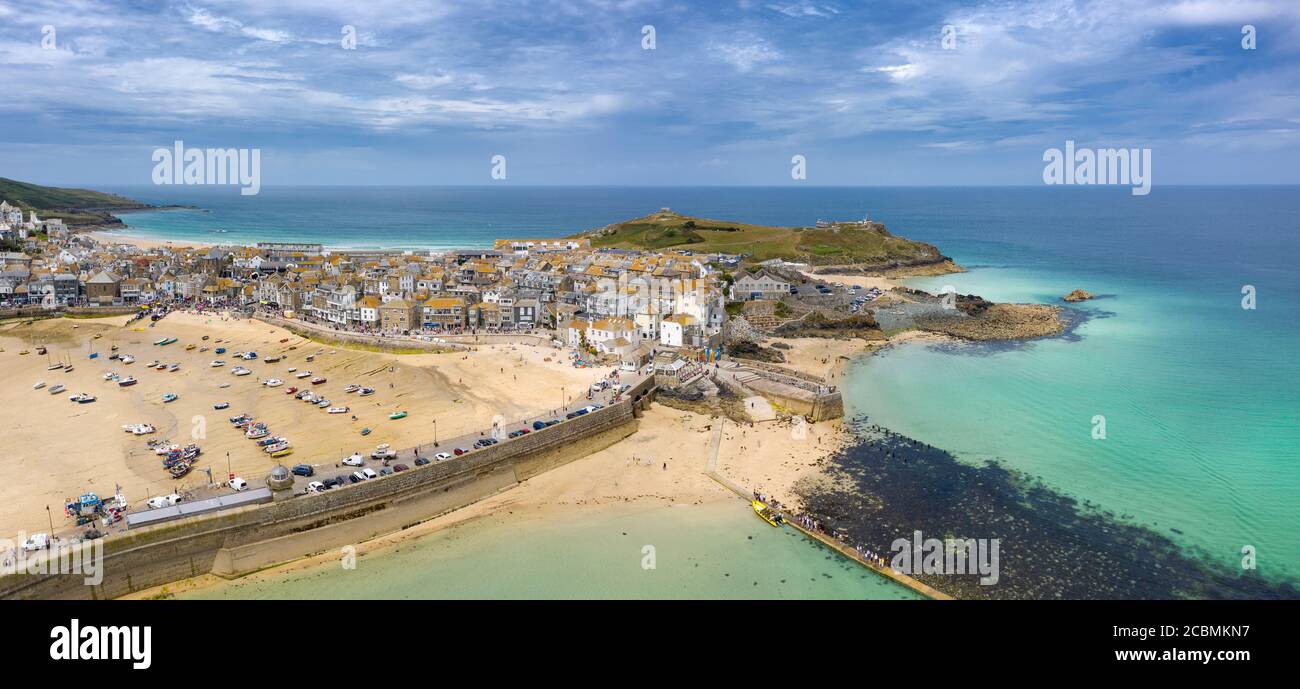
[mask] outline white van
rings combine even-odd
[[[29,552],[46,549],[50,547],[49,535],[45,533],[37,533],[29,537],[22,545],[23,550]]]
[[[245,480],[240,477],[233,477],[228,482],[228,486],[235,491],[242,491],[247,489],[247,484]]]
[[[174,493],[169,495],[150,498],[147,502],[148,506],[153,509],[158,509],[176,505],[183,499],[178,494]]]

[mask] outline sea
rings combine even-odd
[[[196,209],[127,213],[128,235],[207,242],[305,241],[338,248],[389,247],[415,250],[488,246],[494,238],[558,237],[667,208],[697,216],[774,225],[810,225],[819,219],[871,219],[902,236],[935,244],[967,272],[910,280],[915,287],[980,295],[994,301],[1053,303],[1076,288],[1098,296],[1070,307],[1073,326],[1062,336],[1029,342],[955,345],[905,344],[853,363],[842,383],[850,425],[864,436],[883,429],[945,452],[963,468],[995,468],[1096,516],[1101,533],[1137,528],[1210,570],[1278,583],[1300,581],[1300,272],[1300,186],[1156,187],[1147,197],[1108,187],[790,188],[517,187],[267,187],[254,197],[202,187],[119,187],[106,189],[150,203],[188,205]],[[407,584],[412,595],[548,596],[573,594],[561,580],[601,565],[604,547],[584,547],[553,560],[528,548],[451,549],[437,535],[415,540],[406,553],[429,547],[423,566],[454,571],[477,561],[488,570],[546,562],[553,585],[491,577],[472,591],[414,580]],[[754,542],[736,540],[729,529],[693,529],[677,536],[732,575],[712,584],[683,577],[681,593],[695,597],[734,597],[737,582],[758,581],[748,592],[760,597],[785,595],[753,570]],[[785,594],[814,597],[905,597],[895,586],[839,587],[792,587]],[[598,594],[611,597],[670,596],[675,592],[632,577],[603,583]],[[820,559],[817,545],[785,537],[761,558],[789,558],[792,568]],[[482,539],[523,544],[549,529],[556,544],[571,541],[553,524],[496,532],[486,523]],[[333,595],[328,574],[283,582],[294,596]],[[621,533],[642,518],[653,529],[663,514],[609,516],[609,531]],[[601,517],[588,515],[569,527],[601,529]],[[1125,557],[1142,567],[1144,536]],[[734,527],[753,520],[737,502]],[[841,463],[876,461],[849,450]],[[391,577],[410,566],[392,554]],[[1061,563],[1061,578],[1088,562]],[[902,473],[897,481],[935,480]],[[612,536],[591,531],[592,544]]]

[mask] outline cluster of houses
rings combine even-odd
[[[4,306],[123,305],[194,302],[248,308],[346,331],[387,335],[456,334],[470,332],[550,331],[554,338],[598,355],[645,360],[658,348],[716,348],[726,317],[724,286],[708,257],[685,252],[593,249],[587,239],[498,240],[493,248],[439,252],[384,250],[327,251],[320,244],[269,242],[252,246],[166,247],[147,249],[125,244],[105,244],[38,220],[20,222],[14,239],[23,250],[0,253],[0,300]],[[0,202],[0,227],[13,228],[23,214]]]

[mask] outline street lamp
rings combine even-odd
[[[434,446],[438,448],[439,444],[437,437],[437,423],[436,419],[433,420],[434,434]]]

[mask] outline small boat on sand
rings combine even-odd
[[[290,446],[289,448],[285,448],[272,453],[271,452],[271,457],[276,458],[287,456],[293,453],[293,450]]]
[[[408,412],[404,411],[400,411],[390,414],[388,418],[391,420],[396,420],[404,418],[408,416]]]
[[[38,390],[44,388],[46,384],[44,381],[38,381],[34,384],[33,389]]]
[[[342,414],[347,413],[350,411],[349,407],[344,406],[342,407],[330,407],[327,409],[327,413],[332,414]]]
[[[368,428],[363,428],[359,433],[363,436],[369,435],[371,431],[371,429],[367,427]]]
[[[85,393],[80,393],[69,397],[70,401],[82,404],[92,403],[96,401],[96,397]]]
[[[359,396],[369,396],[374,394],[375,390],[372,388],[362,388],[359,392]]]
[[[123,387],[134,385],[138,382],[133,376],[129,376],[124,379],[118,380],[118,386]]]
[[[60,384],[56,384],[48,389],[48,391],[51,395],[56,394],[63,392],[66,388]]]
[[[311,384],[316,385],[322,384],[328,381],[325,377],[316,377],[311,380]]]
[[[356,384],[350,384],[344,388],[344,392],[349,393],[355,392],[361,389],[361,386]]]
[[[58,370],[64,368],[64,364],[60,362],[56,363],[47,366],[47,370],[51,371]]]
[[[163,403],[168,403],[173,401],[177,399],[178,395],[174,393],[165,393],[161,398]]]
[[[130,364],[134,362],[135,358],[128,354],[120,356],[120,361],[124,364]]]

